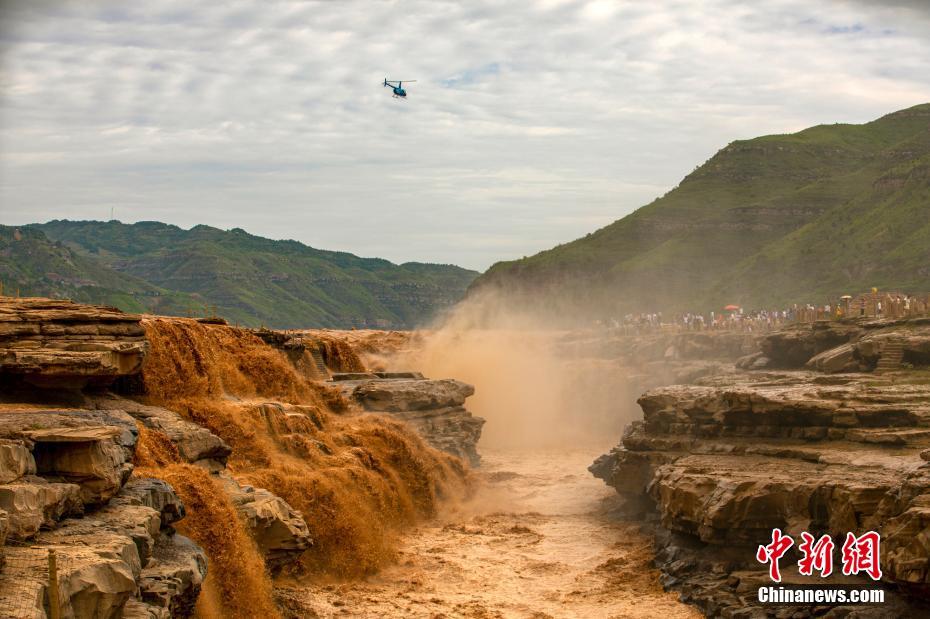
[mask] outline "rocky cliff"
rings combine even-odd
[[[394,531],[432,513],[437,501],[464,488],[466,473],[461,461],[427,448],[408,426],[392,418],[366,412],[320,381],[334,370],[357,368],[349,347],[332,339],[266,335],[271,345],[247,330],[182,319],[141,318],[108,308],[48,300],[0,298],[0,545],[0,616],[45,617],[57,593],[62,617],[185,617],[198,609],[201,614],[235,617],[279,616],[273,597],[273,576],[280,574],[365,574],[391,560]],[[466,396],[458,395],[442,403],[452,408]]]
[[[657,561],[665,575],[665,583],[711,616],[806,616],[852,612],[864,616],[914,616],[930,596],[930,463],[930,385],[923,370],[905,367],[879,374],[857,372],[876,367],[888,342],[901,342],[911,361],[922,361],[927,325],[913,322],[888,324],[824,324],[793,329],[765,337],[758,354],[777,366],[822,368],[822,372],[800,370],[747,372],[703,378],[692,384],[650,389],[638,399],[644,416],[626,428],[619,446],[593,463],[591,472],[619,491],[627,513],[656,522]],[[828,606],[760,607],[755,590],[769,582],[767,569],[755,559],[757,547],[769,543],[774,527],[798,538],[801,531],[838,538],[837,551],[848,531],[858,535],[873,529],[881,534],[881,582],[835,575],[825,581],[798,575],[796,547],[781,561],[785,584],[823,585],[826,581],[865,588],[880,586],[888,592],[885,605],[832,608]],[[841,369],[856,369],[857,373],[839,373],[817,361],[829,352],[846,356]]]
[[[18,299],[0,303],[0,375],[6,384],[16,381],[23,381],[42,387],[82,387],[88,384],[109,385],[115,378],[139,373],[147,345],[139,317],[108,307],[79,305],[66,301],[46,299]]]
[[[883,370],[905,369],[930,365],[930,317],[900,320],[882,319],[867,319],[837,322],[823,321],[795,326],[762,338],[759,351],[741,360],[740,365],[744,367],[795,369],[805,368],[829,373],[848,372],[872,372],[878,369]],[[891,352],[895,354],[894,364],[887,365]],[[886,363],[879,367],[884,356]]]
[[[207,558],[203,550],[173,528],[185,515],[185,507],[170,485],[160,480],[133,475],[133,463],[139,435],[136,419],[121,408],[92,406],[71,388],[89,385],[100,387],[139,371],[146,348],[139,317],[100,307],[79,306],[61,301],[4,299],[0,306],[0,379],[4,387],[0,401],[0,615],[12,617],[46,617],[57,603],[60,617],[183,617],[191,614],[207,570]],[[47,408],[36,403],[46,398],[54,403]]]

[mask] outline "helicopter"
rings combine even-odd
[[[383,85],[385,87],[391,87],[393,91],[393,98],[406,98],[407,95],[406,90],[402,89],[402,85],[405,81],[408,83],[416,82],[417,80],[390,81],[389,81],[385,77]]]

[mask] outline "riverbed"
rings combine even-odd
[[[610,515],[615,493],[587,473],[586,466],[605,449],[604,445],[566,450],[482,450],[483,463],[478,472],[479,485],[472,499],[446,508],[436,519],[408,531],[401,540],[397,563],[362,581],[279,587],[279,601],[291,616],[346,617],[483,618],[654,618],[670,619],[701,617],[694,609],[679,602],[676,594],[663,592],[652,564],[652,538],[635,523],[618,520]]]

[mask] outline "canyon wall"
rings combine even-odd
[[[825,580],[798,575],[796,546],[782,561],[783,583],[886,588],[886,604],[875,607],[848,607],[841,611],[867,616],[915,616],[930,594],[930,521],[927,510],[930,492],[930,382],[924,369],[930,325],[921,320],[900,322],[828,323],[800,326],[762,338],[759,351],[738,361],[742,367],[777,368],[702,377],[693,384],[662,387],[646,391],[639,399],[643,418],[626,426],[620,445],[596,461],[589,470],[620,493],[626,514],[655,521],[657,556],[667,586],[680,590],[683,598],[713,616],[754,616],[765,611],[755,598],[758,586],[770,584],[767,568],[755,560],[757,548],[770,542],[774,527],[800,540],[800,532],[831,536],[839,547],[848,532],[858,535],[871,530],[881,533],[881,581],[877,584],[865,577],[836,574]],[[794,617],[818,615],[830,609],[802,605],[782,610]]]

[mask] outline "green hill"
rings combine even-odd
[[[587,319],[640,311],[710,310],[732,302],[749,307],[778,306],[794,302],[814,302],[876,286],[916,292],[930,292],[930,104],[923,104],[862,125],[821,125],[790,135],[774,135],[730,143],[663,197],[615,222],[580,239],[521,260],[497,263],[470,286],[469,293],[492,289],[523,306],[545,307],[555,316]]]
[[[24,294],[65,296],[78,300],[106,303],[134,311],[202,315],[206,306],[233,322],[255,326],[262,324],[279,328],[376,326],[388,328],[409,328],[427,321],[443,308],[456,303],[477,273],[453,266],[415,263],[397,265],[382,259],[361,258],[348,253],[318,250],[294,241],[275,241],[251,235],[240,229],[225,231],[201,225],[188,230],[157,222],[142,222],[130,225],[117,222],[57,221],[17,228],[0,227],[0,277],[9,291],[14,285]]]
[[[121,273],[109,268],[95,259],[76,252],[60,243],[50,241],[41,231],[27,227],[0,226],[0,278],[6,295],[45,296],[68,298],[81,302],[114,305],[127,311],[138,312],[150,311],[167,314],[178,314],[186,311],[199,302],[189,296],[160,288],[133,276]]]

